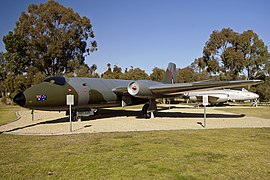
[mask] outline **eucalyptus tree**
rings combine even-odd
[[[51,0],[43,4],[30,4],[27,12],[22,12],[20,17],[13,32],[9,32],[3,39],[6,47],[7,52],[5,54],[6,59],[8,59],[10,69],[17,74],[21,74],[28,71],[26,70],[30,67],[35,67],[40,72],[44,73],[45,76],[56,75],[56,74],[70,72],[84,64],[85,56],[94,51],[97,50],[97,43],[93,40],[94,34],[90,20],[86,16],[81,17],[78,13],[74,12],[71,8],[67,8],[54,1]]]
[[[242,34],[234,32],[231,28],[225,28],[220,31],[215,31],[211,34],[209,39],[206,43],[203,50],[203,57],[205,64],[202,63],[202,66],[206,67],[209,72],[220,75],[221,79],[239,79],[239,75],[246,73],[246,78],[249,79],[253,78],[262,71],[266,70],[268,62],[268,52],[267,47],[261,39],[259,39],[258,35],[251,30],[245,31]]]

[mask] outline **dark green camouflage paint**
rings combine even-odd
[[[88,104],[99,104],[103,103],[103,105],[106,101],[101,93],[94,89],[90,89],[89,92],[89,99]]]
[[[66,104],[66,95],[70,94],[74,95],[74,105],[78,105],[78,95],[74,88],[67,83],[66,83],[62,86],[57,85],[49,82],[42,82],[41,84],[35,85],[27,89],[24,93],[26,98],[26,102],[25,107],[32,109],[47,110],[56,110],[54,109],[61,110],[65,110],[69,107]],[[47,99],[42,101],[38,101],[36,97],[38,95],[46,95]]]

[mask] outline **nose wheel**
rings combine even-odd
[[[253,107],[257,107],[258,105],[258,101],[260,100],[256,99],[255,99],[252,104]]]
[[[81,122],[83,118],[82,116],[73,116],[74,121],[76,121]]]
[[[72,116],[72,120],[75,121],[79,121],[83,120],[84,117],[95,116],[93,115],[98,115],[99,111],[98,113],[98,109],[87,109],[85,110],[73,110],[71,114]],[[66,116],[69,116],[69,111],[66,111]]]

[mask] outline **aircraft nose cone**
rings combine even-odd
[[[258,99],[259,97],[259,95],[255,93],[252,93],[251,96],[253,99]]]
[[[21,92],[17,94],[13,99],[14,102],[20,106],[23,106],[21,107],[25,106],[26,101],[25,96],[23,93],[24,92]]]

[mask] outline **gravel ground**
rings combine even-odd
[[[79,122],[72,122],[72,132],[70,132],[70,126],[69,119],[65,116],[65,112],[57,112],[35,111],[34,116],[35,119],[32,121],[31,110],[21,109],[19,112],[21,118],[18,120],[2,126],[0,126],[0,132],[5,133],[17,134],[50,135],[70,134],[81,133],[111,132],[130,131],[168,130],[185,129],[204,129],[203,125],[204,121],[204,109],[202,108],[198,109],[187,105],[175,105],[170,109],[162,106],[154,119],[146,119],[141,116],[140,109],[112,110],[108,109],[100,110],[100,115],[90,117]],[[270,120],[255,117],[251,117],[243,115],[224,112],[212,107],[207,107],[206,129],[219,128],[245,128],[266,127],[270,127]]]

